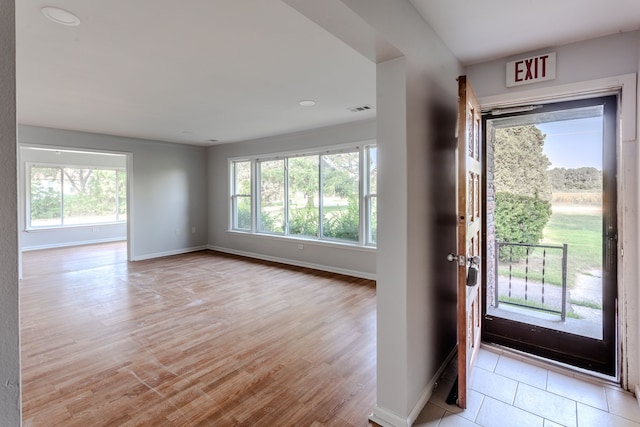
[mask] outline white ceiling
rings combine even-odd
[[[375,109],[354,114],[349,108],[366,104],[375,105],[375,65],[280,0],[88,0],[16,1],[18,119],[20,123],[191,144],[211,145],[210,139],[233,142],[375,117]],[[413,5],[465,65],[515,53],[640,28],[640,0],[411,0]],[[79,27],[62,26],[47,20],[39,10],[45,6],[56,6],[73,12],[82,20]],[[300,107],[297,102],[310,98],[318,103],[313,107]]]
[[[640,28],[640,0],[484,0],[480,1],[468,0],[409,0],[447,46],[465,66],[532,50],[555,46],[621,32],[632,31]]]
[[[28,124],[169,141],[208,145],[209,139],[231,142],[375,117],[375,111],[352,113],[347,108],[375,103],[375,66],[368,60],[279,0],[86,0],[16,1],[18,122]],[[48,21],[39,10],[44,6],[55,6],[74,12],[82,21],[78,27],[65,26]],[[300,107],[299,100],[316,100],[315,107]]]

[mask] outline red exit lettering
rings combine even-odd
[[[515,62],[515,82],[519,82],[543,78],[547,76],[547,60],[550,55],[543,55],[541,56],[518,61]]]

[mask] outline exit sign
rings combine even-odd
[[[521,59],[507,63],[506,68],[506,86],[510,87],[540,82],[544,81],[556,79],[556,53],[554,52]]]

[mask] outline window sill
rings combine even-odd
[[[24,232],[31,233],[47,232],[67,230],[82,229],[89,229],[105,227],[111,227],[115,226],[126,225],[127,223],[125,220],[120,222],[101,223],[89,224],[79,224],[59,226],[29,228],[23,230]]]
[[[354,250],[372,253],[376,253],[377,249],[375,246],[366,246],[356,243],[352,243],[340,241],[328,240],[323,240],[311,238],[297,237],[263,233],[254,233],[237,230],[227,229],[228,234],[260,239],[294,243],[316,246],[333,248],[340,247],[345,249]]]

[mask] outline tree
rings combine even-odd
[[[534,125],[511,127],[495,129],[494,156],[495,216],[496,238],[506,242],[536,244],[542,239],[542,232],[551,215],[551,206],[550,202],[552,189],[550,177],[547,172],[550,162],[543,152],[545,135]],[[523,247],[510,250],[501,247],[500,259],[518,260],[524,255]]]
[[[503,242],[537,244],[542,238],[542,233],[551,215],[551,202],[534,197],[525,196],[508,193],[496,193],[495,200],[495,212],[496,238]],[[523,257],[526,249],[522,247],[501,247],[499,255],[501,260],[517,261]]]
[[[304,196],[306,208],[311,209],[315,208],[315,200],[318,196],[319,188],[319,174],[318,172],[319,156],[305,156],[303,157],[297,157],[289,159],[288,164],[289,190],[290,198],[298,192]]]
[[[602,172],[594,167],[582,167],[578,168],[572,168],[568,169],[564,168],[555,168],[550,170],[549,173],[553,190],[568,191],[593,190],[600,190],[602,187]]]
[[[494,175],[495,192],[504,192],[518,195],[536,197],[545,200],[551,200],[551,182],[546,170],[552,164],[543,152],[545,135],[534,125],[527,125],[514,127],[499,128],[495,130],[494,157],[495,168]]]

